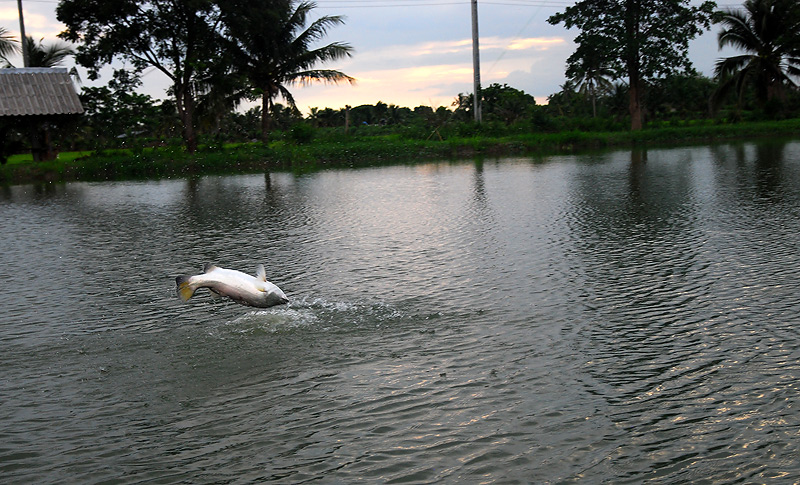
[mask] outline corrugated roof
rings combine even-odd
[[[7,68],[0,70],[0,116],[75,114],[83,113],[83,109],[67,70],[63,68]]]

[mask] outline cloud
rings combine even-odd
[[[450,41],[435,41],[404,45],[398,44],[374,48],[364,52],[356,52],[353,58],[326,67],[340,70],[358,78],[363,78],[366,72],[387,71],[395,71],[401,69],[413,69],[421,73],[428,72],[440,75],[448,69],[442,66],[458,65],[472,70],[472,43],[470,38]],[[480,48],[482,65],[490,71],[505,73],[518,69],[520,64],[529,66],[537,58],[563,55],[570,46],[570,42],[560,37],[539,37],[519,38],[487,37],[481,41]],[[558,59],[558,70],[563,69],[563,59]],[[505,66],[498,69],[498,65]]]
[[[353,73],[345,71],[359,79],[356,85],[322,86],[298,87],[292,90],[301,110],[306,111],[311,107],[320,107],[341,108],[347,105],[355,106],[363,104],[373,104],[379,101],[400,106],[413,107],[421,105],[436,107],[450,105],[458,92],[449,90],[440,84],[443,79],[447,81],[446,87],[453,85],[469,86],[472,78],[472,70],[469,66],[457,64],[410,67],[364,71]]]
[[[23,12],[26,35],[36,39],[43,38],[46,40],[54,40],[57,34],[64,30],[64,25],[43,14],[37,12],[31,11],[26,7]],[[5,7],[0,9],[0,23],[8,29],[9,34],[18,39],[20,38],[19,23],[19,15],[17,7]],[[13,28],[9,28],[8,25],[13,25]]]
[[[359,53],[349,60],[327,67],[340,70],[356,78],[359,82],[354,86],[324,86],[296,87],[292,91],[300,109],[306,111],[311,107],[341,108],[347,105],[373,104],[378,101],[407,107],[424,106],[450,106],[458,94],[472,92],[473,75],[471,38],[456,40],[423,42],[405,45],[390,45]],[[563,83],[564,60],[572,48],[571,42],[561,37],[537,37],[515,38],[494,36],[481,39],[482,84],[504,83],[532,94],[540,103]]]

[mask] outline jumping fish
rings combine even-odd
[[[198,288],[208,288],[215,296],[227,297],[240,304],[250,306],[264,308],[287,303],[288,299],[280,288],[266,280],[266,273],[263,265],[259,264],[257,268],[256,277],[234,270],[220,268],[212,264],[206,264],[202,274],[191,276],[180,276],[176,278],[178,296],[184,302],[191,298]]]

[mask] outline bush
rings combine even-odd
[[[288,136],[290,140],[298,144],[307,144],[314,138],[316,129],[310,125],[306,123],[298,123],[293,125],[289,131]]]

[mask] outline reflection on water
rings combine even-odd
[[[800,143],[769,143],[609,153],[538,160],[516,159],[327,171],[299,176],[285,173],[143,182],[52,184],[0,188],[1,264],[5,295],[0,341],[0,475],[6,483],[303,481],[494,482],[791,482],[798,474],[798,402],[800,285],[794,271],[800,261]],[[199,294],[186,305],[175,297],[174,276],[200,269],[208,261],[251,272],[259,262],[292,300],[288,306],[256,311]]]

